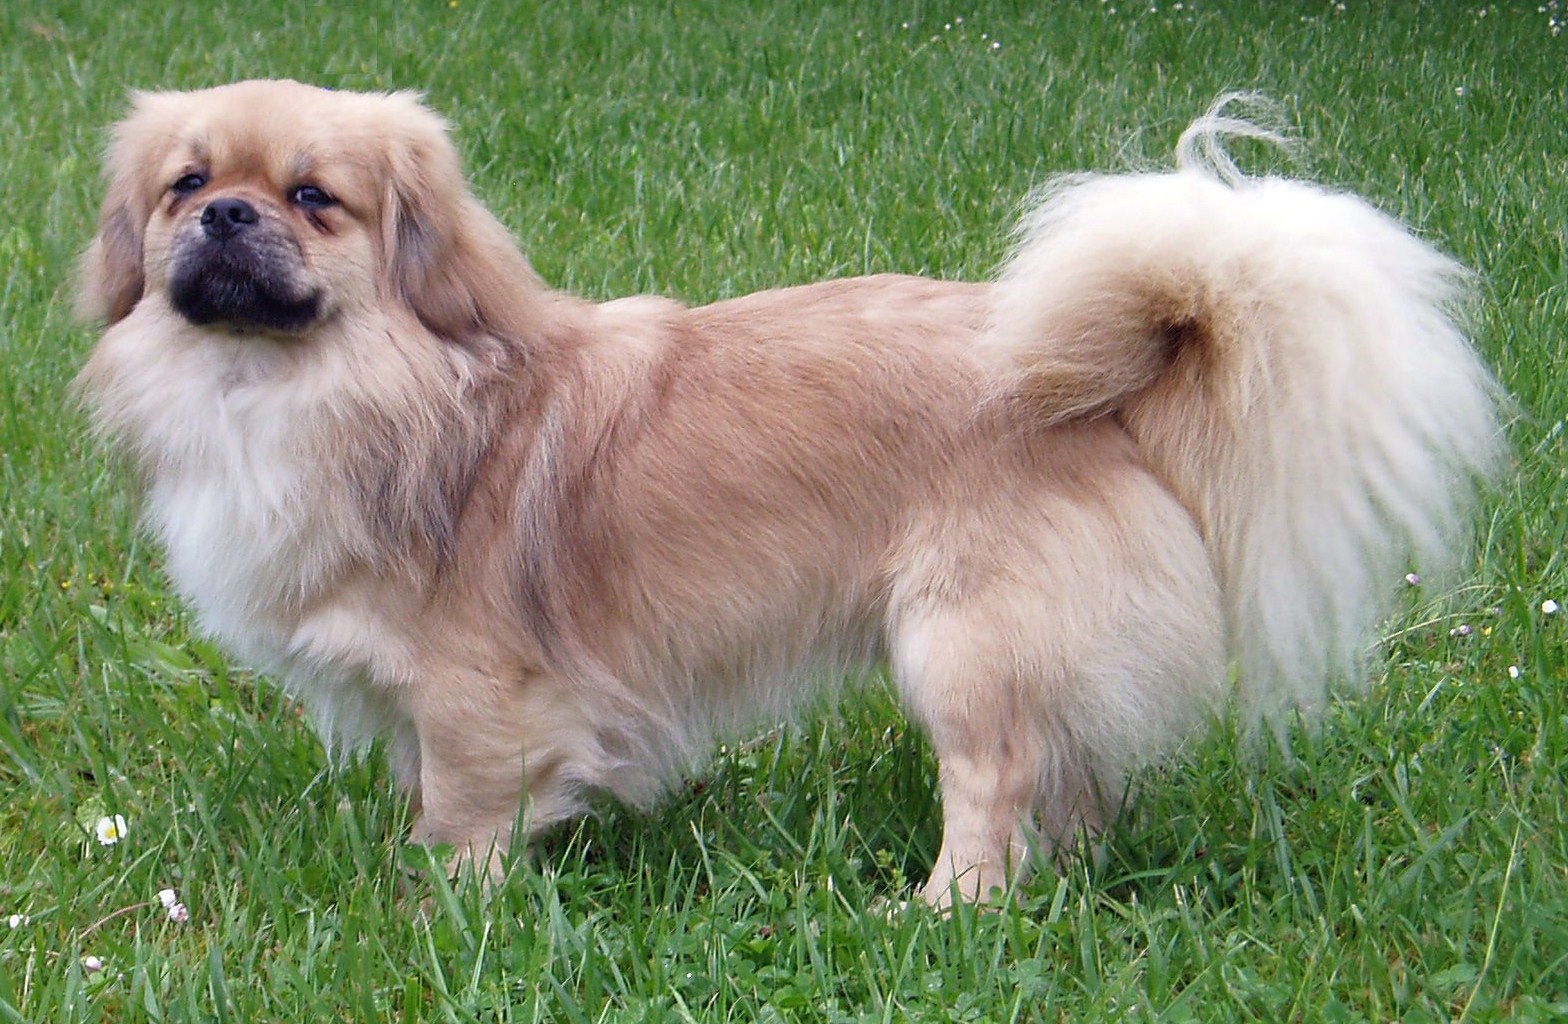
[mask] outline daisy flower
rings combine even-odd
[[[96,824],[95,833],[100,845],[109,846],[120,842],[125,836],[128,830],[128,823],[122,815],[102,816]]]

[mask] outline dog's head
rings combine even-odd
[[[146,296],[158,294],[186,321],[215,329],[303,337],[338,316],[401,306],[434,334],[459,342],[476,333],[503,334],[532,275],[505,232],[470,196],[444,123],[411,93],[367,94],[331,91],[288,81],[250,81],[199,91],[134,94],[132,113],[115,128],[108,160],[109,185],[96,238],[83,259],[80,306],[87,317],[112,324],[128,316]]]

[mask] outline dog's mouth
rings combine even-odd
[[[198,325],[221,324],[293,334],[302,332],[317,321],[321,314],[321,297],[318,291],[297,296],[226,252],[212,258],[183,260],[170,280],[170,298],[176,310],[190,323]]]
[[[199,232],[191,232],[177,248],[168,287],[171,304],[189,322],[196,325],[224,324],[241,331],[252,330],[271,333],[300,334],[323,317],[322,292],[299,281],[300,255],[295,241],[262,224],[246,203],[224,205],[220,200],[203,211]]]

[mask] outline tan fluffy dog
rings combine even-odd
[[[109,326],[80,378],[98,423],[144,470],[150,520],[176,587],[233,653],[275,674],[311,708],[334,746],[386,735],[395,775],[419,806],[416,834],[484,858],[508,842],[520,811],[532,831],[581,813],[594,792],[644,805],[704,755],[716,734],[782,715],[845,671],[885,658],[940,762],[945,838],[924,895],[935,903],[1008,885],[1030,849],[1100,825],[1133,766],[1167,748],[1224,701],[1231,665],[1253,710],[1315,702],[1333,677],[1351,677],[1387,594],[1412,558],[1441,561],[1496,446],[1494,387],[1446,312],[1457,268],[1362,201],[1286,180],[1241,180],[1226,161],[1197,154],[1233,126],[1214,113],[1189,129],[1178,173],[1073,178],[1042,194],[997,282],[972,285],[884,275],[768,292],[697,308],[650,296],[595,305],[548,289],[468,189],[442,122],[410,94],[358,95],[285,82],[246,82],[198,92],[142,94],[115,133],[100,231],[84,262],[83,308]]]

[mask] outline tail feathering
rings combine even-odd
[[[1177,172],[1065,178],[1044,191],[1020,227],[1014,252],[1000,273],[997,301],[981,352],[997,369],[1001,400],[1025,403],[1043,424],[1083,415],[1114,413],[1138,442],[1150,466],[1192,513],[1204,536],[1224,595],[1231,651],[1240,673],[1242,700],[1256,719],[1321,704],[1331,682],[1364,682],[1366,653],[1408,569],[1436,572],[1462,558],[1477,487],[1501,465],[1500,392],[1460,327],[1471,279],[1464,269],[1360,198],[1285,178],[1246,178],[1223,151],[1223,140],[1238,136],[1285,144],[1282,132],[1230,115],[1232,106],[1258,98],[1235,94],[1222,99],[1182,135]]]

